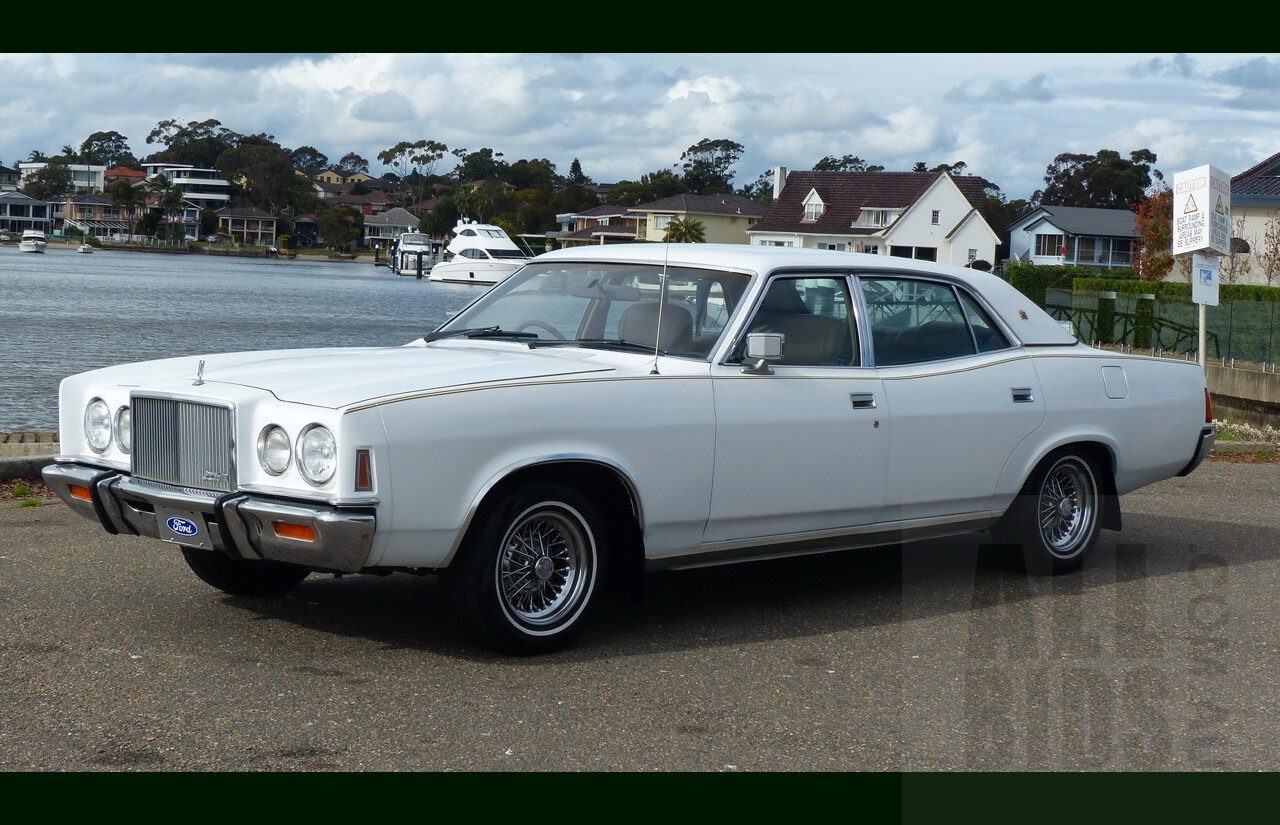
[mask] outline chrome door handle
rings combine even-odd
[[[873,393],[851,393],[850,398],[851,404],[854,409],[876,409],[876,401]]]
[[[1031,387],[1016,387],[1011,389],[1013,403],[1032,403],[1034,400]]]

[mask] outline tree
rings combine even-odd
[[[316,215],[318,234],[325,246],[336,251],[342,251],[353,241],[360,237],[361,229],[359,223],[361,214],[355,208],[347,205],[332,205],[320,209]]]
[[[444,196],[424,215],[419,219],[419,230],[426,233],[439,238],[448,237],[458,222],[461,215],[460,211],[452,196]]]
[[[1252,268],[1252,263],[1250,259],[1251,247],[1251,239],[1245,235],[1245,217],[1241,215],[1232,221],[1232,231],[1229,243],[1229,253],[1219,257],[1221,283],[1233,284],[1245,280]]]
[[[664,233],[664,241],[672,243],[700,243],[705,241],[705,228],[703,224],[695,219],[687,217],[674,217],[669,222]]]
[[[826,156],[813,165],[812,171],[825,172],[829,171],[840,172],[875,172],[884,171],[884,166],[870,165],[861,158],[847,154],[838,159],[832,156]]]
[[[610,205],[631,206],[689,192],[684,180],[670,170],[662,169],[642,176],[640,182],[623,181],[613,188],[606,199]]]
[[[38,200],[51,201],[64,200],[76,191],[72,171],[63,158],[56,158],[49,161],[46,165],[29,176],[23,188],[25,194]]]
[[[504,176],[504,180],[519,189],[539,189],[548,192],[554,191],[564,180],[556,173],[556,166],[549,159],[520,159],[508,167]]]
[[[82,143],[78,153],[81,163],[93,165],[103,165],[109,168],[121,166],[139,169],[141,165],[130,150],[127,137],[115,131],[93,133]]]
[[[172,224],[176,223],[176,217],[183,211],[183,191],[180,186],[174,183],[164,174],[159,174],[150,180],[148,184],[157,199],[157,204],[163,213],[164,219]]]
[[[1280,278],[1280,212],[1272,211],[1263,225],[1261,237],[1255,249],[1255,257],[1266,280],[1267,286],[1275,286],[1277,278]]]
[[[293,167],[310,177],[317,174],[329,166],[329,160],[327,156],[312,146],[304,146],[294,150],[290,154]]]
[[[741,144],[725,139],[712,140],[704,138],[681,153],[679,168],[683,170],[683,180],[689,192],[701,195],[733,193],[731,167],[739,160],[744,148]]]
[[[136,187],[123,178],[115,181],[112,185],[109,194],[110,201],[113,207],[124,211],[127,217],[127,223],[132,227],[135,223],[137,210],[146,203],[146,191],[144,187]]]
[[[1147,149],[1131,151],[1128,161],[1112,150],[1100,150],[1096,155],[1060,153],[1047,168],[1044,178],[1047,187],[1032,194],[1033,204],[1117,209],[1130,208],[1141,201],[1153,184],[1163,183],[1163,175],[1153,167],[1157,156]]]
[[[200,122],[191,121],[183,126],[174,119],[159,122],[146,139],[146,144],[159,143],[164,145],[165,149],[152,155],[150,160],[154,162],[181,163],[203,168],[213,168],[218,158],[226,151],[238,145],[242,136],[223,127],[219,121],[211,119]]]
[[[454,170],[459,182],[472,182],[493,179],[504,179],[508,166],[505,161],[501,160],[503,153],[495,153],[491,148],[483,148],[470,153],[465,149],[456,149],[451,152],[460,160],[459,166]]]
[[[772,202],[774,179],[774,173],[773,169],[767,169],[759,174],[756,180],[744,186],[738,190],[738,194],[766,204]]]
[[[568,183],[575,186],[584,187],[593,183],[583,172],[579,159],[576,157],[572,160],[568,176]]]
[[[428,183],[427,176],[432,175],[438,162],[449,151],[445,144],[433,140],[423,139],[415,142],[403,141],[377,155],[378,160],[394,169],[402,183],[412,187],[411,191],[415,203],[423,200]]]
[[[243,186],[251,203],[273,214],[289,209],[296,211],[310,211],[317,203],[311,182],[297,174],[292,155],[274,142],[256,136],[247,138],[236,147],[223,153],[214,164],[223,176]]]
[[[490,213],[493,205],[493,198],[488,188],[481,185],[460,187],[460,191],[455,192],[454,201],[457,208],[460,212],[471,215],[480,222],[484,222],[485,215]]]
[[[1172,252],[1172,190],[1166,186],[1145,197],[1132,207],[1135,217],[1135,231],[1138,237],[1133,264],[1136,273],[1140,279],[1148,281],[1162,281],[1173,269],[1174,259]]]
[[[368,173],[369,165],[368,161],[354,152],[350,152],[341,159],[336,166],[336,170],[340,172],[345,176],[349,176],[358,173]]]

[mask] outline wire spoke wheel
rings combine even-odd
[[[1092,540],[1095,534],[1098,515],[1098,487],[1092,471],[1086,462],[1073,455],[1063,457],[1048,470],[1041,483],[1036,513],[1041,539],[1047,551],[1058,559],[1069,559],[1080,553]]]
[[[609,534],[596,502],[572,486],[554,482],[533,482],[498,494],[478,516],[474,530],[470,531],[459,556],[444,576],[466,633],[483,646],[499,651],[521,655],[545,653],[565,647],[580,631],[599,598],[600,584],[608,574]]]
[[[561,621],[566,613],[574,610],[587,583],[592,552],[591,538],[580,515],[562,506],[539,505],[519,518],[504,539],[495,572],[504,609],[516,620],[531,627],[553,625]]]

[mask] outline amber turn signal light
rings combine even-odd
[[[277,536],[284,538],[313,542],[316,538],[314,530],[310,526],[283,522],[273,522],[273,528]]]
[[[72,498],[87,501],[92,501],[92,497],[88,488],[78,485],[68,485],[68,492]]]

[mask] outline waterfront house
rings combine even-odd
[[[27,229],[36,229],[48,234],[52,232],[50,204],[45,201],[34,199],[17,190],[0,190],[0,230],[20,233]]]
[[[567,213],[556,215],[562,230],[553,238],[563,246],[633,242],[642,238],[644,233],[643,220],[624,206],[612,205],[602,205],[576,213]]]
[[[1115,209],[1055,206],[1040,206],[1009,226],[1009,260],[1045,265],[1084,266],[1100,269],[1125,268],[1132,266],[1134,245],[1138,240],[1134,213],[1127,209]]]
[[[21,177],[18,171],[4,166],[0,166],[0,191],[14,191],[19,188]]]
[[[750,242],[748,232],[763,216],[767,208],[758,201],[739,195],[726,193],[713,195],[681,194],[632,207],[626,210],[644,225],[639,240],[662,242],[671,220],[678,218],[696,221],[702,225],[704,232],[704,241],[708,243],[730,243],[745,244]]]
[[[189,205],[194,207],[196,215],[203,209],[217,210],[228,205],[231,199],[232,185],[215,169],[197,167],[187,164],[165,163],[144,163],[148,183],[156,180],[161,174],[173,185],[177,186],[183,193],[182,197]]]
[[[385,249],[389,247],[391,241],[405,233],[418,231],[419,219],[407,210],[399,207],[395,207],[384,212],[367,217],[364,222],[364,232],[363,243],[366,248],[379,247]]]
[[[938,172],[798,172],[779,167],[774,170],[773,204],[749,233],[752,244],[853,251],[940,262],[965,266],[981,261],[992,264],[999,238],[981,214],[986,183],[982,178]]]
[[[384,212],[395,205],[395,201],[382,192],[378,191],[371,191],[363,195],[343,194],[335,194],[326,198],[326,203],[337,205],[347,205],[358,209],[363,215],[368,216]]]
[[[66,165],[71,174],[75,191],[87,193],[103,193],[105,185],[105,166],[68,163]],[[18,164],[21,181],[20,186],[24,186],[32,175],[50,165],[45,162],[23,162]]]
[[[103,237],[119,238],[131,234],[128,217],[123,210],[112,204],[111,199],[103,194],[73,195],[69,200],[52,203],[53,211],[53,222],[62,232],[67,233],[68,227],[73,227],[82,234]]]
[[[237,244],[271,246],[275,246],[277,239],[277,219],[273,215],[253,206],[241,206],[237,207],[225,207],[216,211],[218,219],[218,232],[222,235],[229,235]]]

